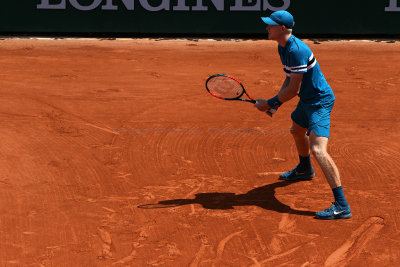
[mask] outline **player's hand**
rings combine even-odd
[[[254,105],[257,109],[263,112],[267,112],[266,111],[271,109],[271,108],[268,104],[267,100],[263,99],[257,99],[255,104]]]

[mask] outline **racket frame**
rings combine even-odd
[[[241,81],[234,77],[230,75],[224,74],[215,74],[211,76],[206,80],[206,88],[209,93],[215,97],[224,100],[236,100],[248,102],[255,104],[256,102],[257,101],[250,97],[250,96],[245,89],[243,83],[242,85]],[[225,98],[217,95],[210,91],[208,87],[208,82],[212,79],[219,76],[226,77],[231,79],[237,82],[241,86],[243,91],[242,92],[240,95],[234,98]],[[270,118],[276,111],[276,109],[272,108],[269,110],[265,111],[268,116],[269,114]],[[249,99],[240,98],[245,94],[246,94]]]
[[[206,80],[206,88],[209,93],[215,97],[225,100],[236,100],[250,102],[254,104],[256,103],[256,100],[255,100],[249,96],[249,95],[245,89],[243,83],[242,85],[241,81],[234,77],[226,74],[215,74],[211,76]],[[208,88],[208,82],[212,79],[216,77],[222,77],[220,76],[229,78],[237,82],[242,88],[242,93],[238,96],[234,98],[225,98],[215,94]],[[246,94],[249,99],[240,98],[245,94]]]

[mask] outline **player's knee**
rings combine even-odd
[[[311,151],[314,156],[314,157],[319,158],[324,158],[327,154],[326,150],[322,147],[317,145],[312,145],[310,148]]]

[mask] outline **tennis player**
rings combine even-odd
[[[284,103],[298,95],[300,99],[296,108],[291,114],[292,126],[290,130],[295,142],[299,156],[299,164],[292,170],[281,174],[280,179],[289,181],[302,180],[310,180],[316,175],[310,161],[310,150],[321,168],[333,192],[335,200],[330,208],[316,213],[316,218],[323,219],[343,219],[351,217],[351,210],[344,195],[338,169],[331,157],[327,152],[327,148],[330,131],[330,115],[334,105],[335,97],[332,90],[321,71],[320,67],[310,48],[303,42],[291,34],[294,23],[293,15],[286,11],[277,11],[266,17],[261,18],[267,25],[269,39],[277,41],[279,54],[286,77],[278,94],[268,100],[258,99],[254,107],[264,112],[273,108],[277,109]]]

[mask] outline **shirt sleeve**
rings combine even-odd
[[[299,50],[293,50],[289,51],[289,64],[290,72],[293,73],[306,73],[307,71],[307,66],[309,58],[307,56],[303,51]]]

